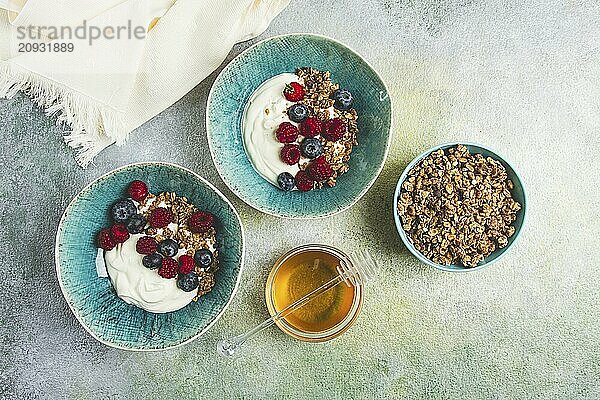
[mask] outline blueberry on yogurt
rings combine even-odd
[[[302,122],[303,121],[308,117],[309,113],[309,111],[306,105],[302,104],[295,104],[289,107],[287,112],[289,117],[291,121],[298,123]]]
[[[151,269],[157,269],[161,267],[163,258],[160,254],[156,253],[152,253],[154,254],[145,255],[142,259],[142,263],[144,267]]]
[[[177,281],[177,286],[182,290],[186,292],[190,292],[198,288],[199,284],[199,279],[197,273],[191,272],[185,275],[181,274],[179,275]]]
[[[176,241],[172,239],[166,239],[157,244],[157,251],[161,254],[166,257],[174,257],[177,253],[179,249],[179,247]]]
[[[277,181],[280,188],[285,191],[290,191],[294,189],[295,183],[294,177],[289,173],[288,172],[284,172],[278,175]]]
[[[323,146],[318,138],[306,138],[300,143],[300,148],[302,155],[308,158],[313,159],[318,157],[322,154],[323,150]]]

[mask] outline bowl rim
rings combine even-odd
[[[388,157],[392,139],[392,129],[394,122],[394,103],[387,84],[378,71],[360,54],[352,48],[338,40],[325,35],[313,33],[297,32],[277,35],[268,37],[252,45],[243,51],[231,60],[227,64],[217,76],[211,87],[207,98],[206,109],[208,110],[212,100],[216,85],[215,84],[224,72],[228,70],[233,63],[255,48],[262,45],[267,42],[272,40],[295,36],[306,36],[328,40],[347,49],[367,65],[373,72],[382,84],[386,97],[390,102],[390,122],[388,130],[388,135],[382,161],[373,177],[368,183],[350,203],[338,209],[317,215],[310,215],[296,216],[284,215],[263,209],[263,207],[245,198],[236,190],[224,176],[219,165],[215,160],[216,153],[210,139],[212,134],[209,122],[209,113],[206,112],[205,119],[206,131],[210,153],[215,167],[221,179],[231,191],[233,193],[246,204],[255,209],[266,214],[281,218],[293,220],[303,220],[320,219],[332,216],[338,214],[347,210],[356,204],[367,192],[372,186],[380,175],[386,163]]]
[[[209,330],[221,317],[230,305],[238,290],[240,283],[245,261],[245,238],[244,227],[238,212],[230,201],[214,186],[207,180],[198,174],[188,168],[173,163],[157,161],[140,162],[132,163],[113,169],[98,177],[88,184],[73,197],[63,212],[58,225],[55,240],[55,268],[60,289],[64,297],[69,308],[76,318],[79,323],[93,338],[107,346],[117,349],[138,352],[157,352],[182,346],[191,342],[199,337]],[[210,321],[208,325],[191,337],[179,343],[161,348],[150,348],[128,347],[119,345],[101,338],[84,323],[78,312],[71,303],[70,296],[66,290],[62,279],[59,255],[59,242],[62,236],[61,232],[66,216],[82,193],[87,190],[99,181],[125,169],[137,166],[147,166],[154,165],[171,167],[182,170],[191,174],[205,184],[227,203],[232,210],[240,226],[241,240],[241,250],[240,267],[233,290],[222,310]]]
[[[456,141],[454,142],[448,142],[434,146],[426,150],[414,158],[406,167],[400,176],[397,182],[392,201],[392,210],[397,231],[404,244],[413,255],[422,262],[432,267],[445,272],[456,272],[460,273],[477,271],[485,268],[491,265],[503,257],[518,240],[525,225],[527,213],[527,197],[526,190],[521,177],[517,170],[504,156],[488,146],[477,143],[466,141]],[[515,174],[515,176],[522,189],[523,195],[523,203],[520,211],[523,213],[523,220],[510,244],[501,250],[503,251],[494,259],[485,263],[472,268],[467,268],[455,269],[432,261],[419,252],[408,238],[402,226],[397,210],[397,200],[399,196],[402,184],[405,180],[410,170],[421,160],[433,152],[443,148],[453,147],[460,144],[470,146],[478,147],[492,153],[498,161],[510,167]]]

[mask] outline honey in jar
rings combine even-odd
[[[291,255],[280,259],[272,272],[267,289],[267,296],[276,312],[281,310],[332,279],[338,275],[337,266],[342,262],[335,252],[318,245],[309,245],[291,251]],[[341,283],[319,295],[290,314],[285,317],[285,321],[295,330],[309,334],[329,331],[345,321],[349,324],[348,316],[352,311],[357,312],[357,301],[359,306],[363,296],[357,296],[356,290],[361,290],[354,287],[349,287],[341,281]]]

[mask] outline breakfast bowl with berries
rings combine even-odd
[[[132,350],[160,350],[189,342],[206,331],[222,314],[236,291],[243,262],[243,230],[237,212],[225,197],[204,179],[187,169],[168,163],[142,163],[125,166],[97,179],[76,196],[63,214],[56,237],[56,265],[59,282],[68,304],[85,329],[101,342],[114,347]]]
[[[330,38],[308,34],[291,34],[267,39],[249,48],[229,63],[217,78],[210,92],[207,107],[207,134],[213,160],[222,179],[236,195],[252,207],[269,214],[289,218],[317,218],[332,215],[350,207],[363,196],[380,173],[390,145],[391,103],[385,84],[366,61],[346,46]]]

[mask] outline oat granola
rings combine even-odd
[[[245,151],[254,169],[265,179],[283,191],[299,191],[304,192],[336,185],[338,177],[349,170],[349,161],[354,146],[358,145],[358,115],[354,105],[354,95],[346,88],[342,88],[331,80],[330,72],[306,67],[297,69],[294,73],[287,72],[276,75],[263,82],[248,99],[242,120],[242,134]]]
[[[110,209],[112,226],[102,229],[98,234],[98,247],[104,250],[105,265],[109,276],[118,296],[128,303],[132,304],[151,312],[169,312],[178,310],[212,290],[215,284],[215,273],[219,266],[216,239],[218,221],[214,215],[207,211],[200,210],[185,197],[179,196],[174,192],[151,193],[146,183],[139,180],[133,180],[127,189],[128,197],[117,200]]]
[[[461,263],[466,267],[474,267],[497,248],[506,247],[508,240],[515,232],[514,222],[521,205],[512,196],[513,183],[508,177],[504,166],[498,161],[480,154],[471,154],[463,144],[445,151],[441,149],[430,154],[409,171],[407,178],[403,183],[397,206],[403,228],[416,249],[433,262],[445,265]]]
[[[145,233],[156,238],[159,242],[165,239],[173,239],[179,244],[179,248],[184,249],[187,255],[192,256],[197,250],[215,248],[216,240],[216,232],[213,226],[205,232],[195,233],[187,228],[187,222],[190,216],[199,211],[193,204],[189,203],[186,197],[180,196],[173,192],[163,192],[158,195],[148,194],[144,200],[140,203],[140,207],[145,210],[143,214],[147,219],[155,208],[159,207],[163,207],[171,211],[173,218],[173,222],[179,225],[179,229],[175,232],[167,227],[161,228],[154,228],[150,227],[146,228]],[[214,261],[210,272],[203,271],[197,267],[196,270],[200,283],[198,290],[198,294],[194,299],[195,302],[201,296],[209,292],[215,284],[214,278],[214,274],[218,268],[218,249],[213,250],[214,257]]]
[[[323,154],[326,160],[334,171],[333,176],[326,181],[326,184],[331,187],[335,186],[337,177],[349,171],[348,162],[354,146],[358,145],[357,111],[353,108],[346,111],[342,111],[333,107],[334,101],[331,97],[333,92],[339,89],[339,85],[331,81],[331,75],[329,71],[322,71],[312,68],[300,68],[295,72],[303,81],[305,89],[305,96],[302,102],[309,107],[312,114],[316,116],[321,120],[326,120],[332,118],[339,118],[347,125],[347,129],[342,138],[335,142],[326,140],[323,136],[320,138],[323,148]],[[323,182],[316,182],[316,188],[323,188]],[[304,163],[299,166],[302,170],[306,169],[308,163]],[[333,111],[333,117],[329,114]]]

